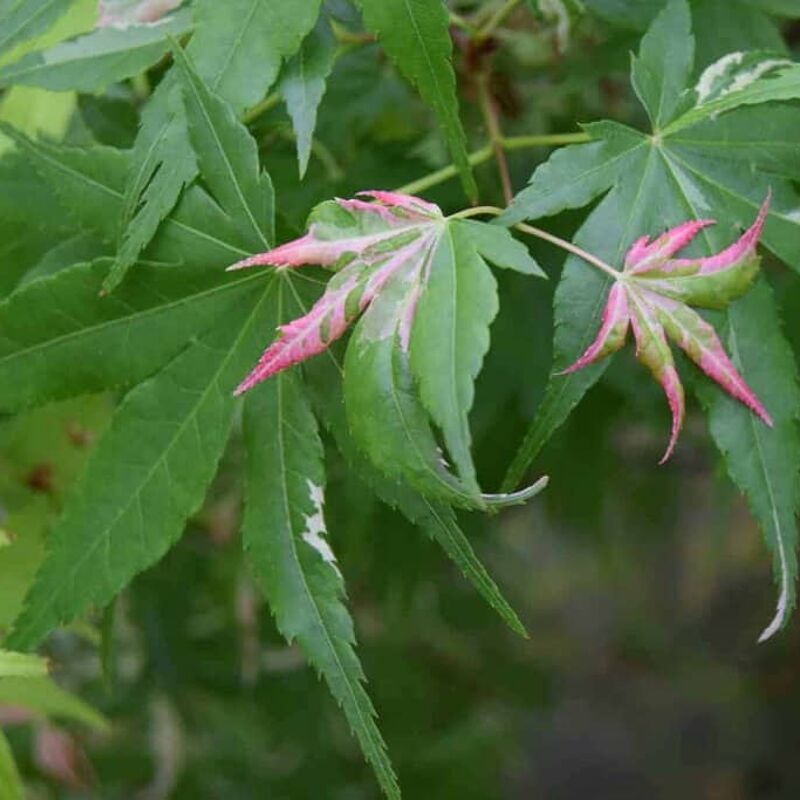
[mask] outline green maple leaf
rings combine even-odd
[[[466,138],[459,116],[455,76],[452,64],[452,42],[449,31],[450,22],[446,5],[439,0],[357,0],[367,27],[376,34],[386,51],[409,81],[416,86],[425,102],[435,111],[468,197],[477,197],[477,191],[466,149]]]
[[[224,5],[215,0],[198,0],[194,9],[195,32],[186,51],[202,80],[238,114],[261,99],[276,80],[283,60],[297,52],[304,38],[313,27],[318,17],[320,0],[297,0],[290,4],[268,0],[228,0]],[[177,204],[183,190],[198,175],[198,167],[189,140],[187,121],[174,74],[168,74],[154,94],[143,115],[142,125],[134,146],[130,172],[127,177],[121,226],[122,239],[115,265],[106,283],[107,290],[115,288],[156,234],[162,222]]]
[[[186,8],[157,23],[136,25],[126,29],[115,27],[101,28],[68,41],[59,43],[45,50],[28,53],[19,60],[0,69],[0,86],[27,85],[58,91],[73,90],[88,92],[98,91],[118,81],[137,75],[157,62],[169,49],[169,36],[180,36],[192,31],[192,13]]]
[[[723,248],[731,230],[751,222],[770,188],[774,196],[761,238],[764,244],[791,267],[800,270],[800,221],[792,212],[800,200],[791,182],[799,174],[795,143],[800,113],[793,107],[771,107],[768,115],[751,105],[800,97],[800,65],[774,58],[730,58],[708,68],[694,88],[689,85],[693,53],[688,6],[684,0],[672,0],[653,22],[633,63],[632,82],[653,123],[648,134],[610,122],[588,125],[591,143],[562,149],[536,170],[529,185],[516,198],[503,219],[509,224],[587,205],[599,195],[605,195],[575,236],[575,244],[612,264],[619,264],[637,236],[713,214],[721,224],[698,233],[696,253],[707,256]],[[800,486],[796,466],[800,459],[800,443],[796,423],[800,410],[800,395],[791,350],[782,334],[777,308],[764,281],[723,312],[709,312],[735,365],[773,416],[773,430],[752,419],[748,410],[703,380],[696,387],[709,418],[710,429],[734,482],[743,491],[773,553],[780,593],[777,616],[764,633],[769,635],[784,623],[794,600],[796,528],[795,515],[800,505]],[[588,271],[581,259],[572,256],[566,261],[555,299],[554,370],[537,413],[505,483],[510,489],[588,390],[601,377],[607,361],[567,375],[560,374],[587,349],[601,323],[603,305],[612,281],[601,272]]]

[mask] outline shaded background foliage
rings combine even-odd
[[[423,535],[373,499],[326,440],[329,528],[344,572],[370,690],[406,794],[410,798],[584,797],[790,798],[800,791],[797,760],[800,638],[796,623],[766,647],[753,644],[774,599],[769,562],[749,513],[725,477],[695,408],[672,465],[655,470],[666,419],[658,389],[635,377],[632,355],[626,353],[582,403],[538,462],[552,484],[536,503],[497,518],[465,516],[462,524],[532,634],[527,642],[514,637]],[[235,435],[207,503],[169,556],[135,581],[116,604],[111,652],[96,649],[99,628],[78,625],[53,637],[49,650],[60,682],[103,711],[113,724],[109,733],[71,726],[91,764],[72,788],[43,774],[30,727],[9,727],[8,735],[34,797],[373,798],[379,792],[336,705],[297,650],[284,646],[244,564],[238,542],[241,442]],[[355,38],[330,75],[306,177],[300,182],[291,125],[281,104],[274,104],[249,123],[279,192],[278,239],[298,235],[313,204],[372,186],[399,186],[450,162],[428,112],[374,43],[360,40],[359,17],[346,1],[334,0],[329,11]],[[480,51],[454,30],[463,114],[473,150],[487,139],[477,100],[476,74],[491,64],[491,86],[506,134],[574,131],[577,122],[606,117],[633,124],[645,123],[627,83],[628,54],[663,3],[657,0],[588,0],[561,44],[556,22],[521,4]],[[0,623],[9,625],[21,603],[20,590],[40,560],[45,526],[108,420],[114,397],[80,399],[1,421],[0,496],[16,543],[0,550]],[[471,415],[481,484],[497,486],[545,386],[550,366],[551,287],[500,272],[501,309]],[[98,251],[96,242],[64,238],[58,202],[34,182],[15,195],[13,173],[0,196],[0,292],[8,293],[32,267],[39,275]],[[692,3],[698,71],[731,49],[798,50],[800,14],[790,0],[698,0]],[[77,144],[96,142],[128,149],[135,139],[144,87],[124,83],[60,109],[48,94],[34,128]],[[532,149],[509,154],[512,183],[519,190],[547,151]],[[787,321],[800,314],[800,291],[767,265]],[[475,170],[482,201],[503,205],[495,167],[490,161]],[[464,205],[462,189],[453,181],[428,189],[424,195],[451,212]],[[563,259],[547,247],[533,246],[539,264],[556,276]],[[586,215],[566,213],[553,220],[552,229],[568,237]],[[1,97],[0,116],[15,120],[13,89]],[[454,10],[470,14],[479,3],[452,3]],[[148,74],[151,87],[163,76],[163,63]],[[786,329],[800,349],[800,328]]]

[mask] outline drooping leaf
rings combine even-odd
[[[424,495],[437,501],[472,508],[483,508],[483,500],[473,487],[465,486],[451,474],[432,431],[428,415],[417,397],[408,360],[408,354],[403,350],[398,318],[395,325],[388,326],[387,336],[374,337],[370,329],[387,324],[381,317],[398,315],[406,299],[399,281],[393,281],[356,327],[346,355],[344,389],[351,435],[373,464],[387,477],[405,480]]]
[[[375,719],[375,710],[364,688],[364,675],[354,649],[356,632],[343,601],[344,583],[329,541],[324,516],[324,473],[321,444],[314,419],[296,374],[284,373],[247,395],[244,422],[247,445],[247,481],[244,529],[244,547],[281,632],[289,642],[296,640],[312,665],[323,676],[349,722],[384,791],[388,798],[399,798],[400,791]]]
[[[468,415],[473,399],[473,384],[488,348],[490,324],[497,312],[495,282],[480,250],[491,252],[492,258],[534,274],[541,274],[499,230],[482,223],[446,219],[438,207],[414,197],[372,191],[373,203],[358,199],[323,204],[312,213],[307,236],[239,263],[233,268],[272,265],[282,269],[314,262],[338,271],[323,295],[306,315],[280,328],[280,334],[238,389],[242,393],[280,371],[325,350],[363,312],[363,316],[348,352],[346,388],[349,412],[358,420],[369,407],[371,420],[362,419],[354,433],[379,468],[392,475],[407,475],[420,490],[468,504],[481,504],[470,452]],[[413,395],[412,374],[420,385],[420,399],[441,431],[464,488],[459,488],[445,469],[425,413]]]
[[[281,63],[299,49],[302,41],[313,27],[319,14],[320,0],[296,0],[289,4],[272,0],[228,0],[225,4],[214,0],[197,0],[194,10],[195,32],[186,52],[199,75],[211,91],[230,104],[235,114],[258,102],[277,79]],[[131,159],[121,223],[123,239],[114,273],[122,277],[155,235],[161,222],[176,205],[183,189],[196,177],[198,168],[189,143],[189,136],[175,80],[168,74],[147,106]]]
[[[367,27],[376,34],[379,40],[400,71],[419,91],[423,99],[436,113],[449,146],[453,162],[457,166],[467,195],[473,197],[478,194],[467,155],[466,139],[459,117],[455,77],[451,61],[453,49],[449,31],[449,20],[446,5],[440,0],[358,0]]]
[[[159,60],[169,49],[169,36],[181,36],[190,31],[192,26],[191,12],[187,8],[157,23],[135,26],[122,31],[116,28],[103,28],[70,41],[60,43],[45,51],[30,53],[18,61],[0,69],[0,86],[27,85],[58,91],[73,90],[84,92],[98,91],[113,83],[140,73]]]
[[[489,347],[489,327],[499,309],[496,282],[488,266],[481,257],[469,236],[464,236],[459,225],[448,227],[431,258],[428,277],[416,311],[410,349],[410,367],[418,382],[420,398],[443,434],[453,461],[462,480],[471,491],[479,493],[471,452],[471,439],[468,417],[474,398],[474,383]]]
[[[317,119],[317,111],[326,89],[326,83],[334,65],[336,54],[336,44],[327,21],[322,19],[315,29],[307,36],[298,52],[287,63],[277,88],[283,98],[292,121],[297,143],[299,172],[301,180],[306,172],[312,148],[312,141]]]
[[[410,522],[422,528],[433,541],[437,542],[484,599],[500,616],[512,630],[521,635],[527,635],[524,626],[474,551],[469,541],[460,528],[454,512],[448,505],[432,502],[406,484],[397,483],[376,471],[355,441],[348,420],[341,388],[343,371],[336,358],[329,352],[329,358],[308,365],[309,388],[320,418],[333,435],[340,451],[350,467],[376,495],[385,504],[400,511]]]
[[[800,505],[800,478],[796,457],[800,450],[800,438],[797,425],[800,408],[800,392],[794,356],[782,333],[778,311],[769,288],[763,280],[741,301],[730,308],[722,334],[735,367],[744,373],[769,410],[773,421],[773,431],[763,427],[745,408],[706,382],[698,386],[701,401],[708,411],[710,431],[724,456],[732,479],[747,496],[750,507],[763,530],[774,559],[774,572],[779,589],[776,614],[759,638],[763,642],[783,626],[796,602],[797,548],[796,510]]]
[[[182,533],[186,518],[199,507],[225,445],[234,410],[232,392],[238,375],[257,350],[257,333],[272,316],[273,282],[257,287],[208,334],[196,340],[160,373],[128,394],[71,495],[62,518],[50,536],[47,556],[6,645],[23,651],[33,647],[56,626],[81,614],[91,602],[102,607],[110,601],[134,576],[160,558]]]
[[[515,633],[527,638],[527,633],[523,624],[478,557],[469,541],[459,526],[453,509],[446,505],[433,503],[423,496],[415,496],[409,492],[398,491],[396,487],[392,493],[387,487],[382,496],[383,501],[395,506],[413,523],[421,527],[432,540],[438,543],[460,571],[472,584],[484,599],[500,616]]]

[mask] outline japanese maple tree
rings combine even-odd
[[[336,558],[349,524],[330,525],[327,464],[337,458],[362,492],[397,510],[434,540],[508,626],[523,637],[530,633],[476,554],[456,512],[498,513],[536,498],[549,479],[529,475],[540,453],[628,341],[665,394],[673,423],[660,470],[668,471],[687,412],[687,388],[697,396],[729,477],[744,495],[773,556],[778,589],[777,613],[760,636],[765,641],[787,623],[795,603],[796,517],[800,503],[800,398],[795,357],[783,329],[770,281],[800,270],[799,126],[800,66],[787,54],[757,47],[696,57],[690,0],[650,3],[446,3],[441,0],[358,0],[354,3],[260,0],[93,3],[88,24],[61,3],[30,1],[0,5],[0,90],[67,99],[63,128],[42,134],[11,113],[2,117],[0,222],[14,265],[0,283],[0,411],[12,416],[89,394],[113,397],[113,413],[70,489],[46,514],[47,546],[20,588],[0,657],[11,678],[45,679],[47,664],[29,653],[56,630],[107,609],[138,575],[164,558],[202,508],[225,456],[234,451],[244,558],[283,638],[299,647],[330,688],[387,798],[400,798],[400,788],[365,683],[345,593],[346,564]],[[613,27],[616,15],[645,28],[630,64],[629,112],[564,133],[505,135],[493,59],[503,26],[515,13],[534,14],[560,53],[585,13]],[[377,157],[378,168],[341,170],[324,140],[326,92],[339,62],[360,51],[385,53],[397,98],[417,95],[438,126],[398,173],[390,157]],[[524,375],[535,355],[522,350],[523,336],[495,336],[512,294],[501,289],[504,280],[519,280],[540,298],[554,285],[553,318],[537,319],[537,340],[554,341],[542,396],[526,407],[527,424],[500,490],[492,492],[473,447],[476,384],[491,352],[509,348],[510,374]],[[352,92],[327,124],[357,131],[378,98]],[[512,152],[553,147],[516,195],[508,162]],[[420,178],[408,165],[433,158],[433,170]],[[489,160],[498,173],[476,181],[474,169]],[[631,376],[629,392],[642,397],[648,384]],[[36,39],[62,23],[66,32],[52,41]],[[62,756],[72,745],[47,729]],[[455,177],[461,194],[436,194]],[[460,110],[459,89],[474,102],[463,116]],[[504,206],[477,205],[489,196]]]

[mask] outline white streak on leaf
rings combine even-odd
[[[314,513],[305,517],[305,529],[301,535],[303,540],[313,548],[325,562],[331,565],[341,577],[341,573],[336,562],[335,556],[330,546],[324,537],[327,532],[324,517],[324,489],[309,479],[307,481],[310,499],[314,505]]]
[[[695,88],[697,95],[696,107],[700,107],[712,100],[717,100],[723,97],[743,90],[777,68],[793,65],[792,61],[781,58],[759,58],[758,54],[735,52],[722,57],[707,68],[702,74]]]
[[[697,106],[701,105],[707,101],[715,89],[717,81],[726,74],[730,67],[738,65],[742,60],[744,56],[744,52],[733,52],[722,57],[705,69],[701,75],[695,87],[697,95]]]
[[[757,64],[751,69],[741,73],[735,78],[730,87],[722,92],[722,95],[741,90],[765,75],[768,72],[775,68],[790,65],[794,63],[786,59],[770,59]]]
[[[778,535],[776,536],[777,546],[777,551],[780,563],[781,583],[781,591],[778,600],[776,613],[773,619],[761,634],[758,641],[760,643],[764,642],[773,636],[783,625],[788,609],[790,582],[792,580],[787,564],[785,548],[780,532],[780,526],[777,526]]]

